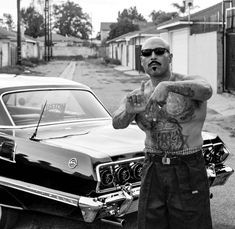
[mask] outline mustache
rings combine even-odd
[[[161,66],[161,63],[155,60],[153,61],[152,61],[148,64],[148,68],[149,67],[154,64],[156,64],[160,66]]]

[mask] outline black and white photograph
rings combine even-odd
[[[167,0],[161,1],[123,0],[9,0],[1,2],[0,11],[0,229],[207,229],[235,229],[235,224],[235,87],[235,0]]]

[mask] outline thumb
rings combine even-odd
[[[141,81],[141,89],[140,87],[141,93],[144,93],[145,87],[145,82],[143,81]]]

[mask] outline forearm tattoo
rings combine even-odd
[[[116,128],[124,128],[128,126],[134,119],[135,114],[134,116],[134,114],[129,114],[124,111],[120,113],[119,114],[114,116],[113,119],[113,126]]]
[[[195,92],[190,85],[182,85],[184,84],[180,85],[179,84],[175,85],[169,85],[168,87],[169,91],[179,94],[189,97],[191,97],[191,98],[195,96]]]

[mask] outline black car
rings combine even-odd
[[[112,129],[112,117],[88,86],[60,78],[44,77],[7,75],[1,74],[0,79],[0,171],[0,228],[8,228],[13,224],[12,211],[25,210],[46,213],[79,220],[87,223],[91,223],[100,220],[116,224],[122,224],[122,216],[137,211],[142,165],[144,158],[144,133],[133,123],[127,129],[119,130]],[[203,150],[210,186],[223,185],[234,171],[223,163],[230,153],[218,135],[203,132],[204,145]]]

